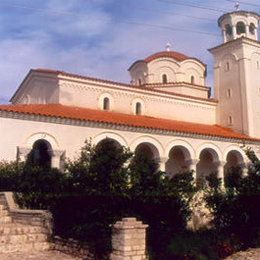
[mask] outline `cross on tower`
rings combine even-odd
[[[239,11],[240,5],[238,1],[237,3],[236,1],[235,6],[236,11]]]
[[[171,45],[169,42],[166,44],[166,51],[170,51]]]

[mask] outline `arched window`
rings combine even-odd
[[[255,34],[255,30],[256,28],[254,24],[252,22],[249,27],[249,31],[253,36]]]
[[[191,84],[195,84],[195,77],[193,76],[191,76]]]
[[[228,119],[228,125],[233,125],[233,120],[232,116],[229,116]]]
[[[137,115],[141,115],[142,113],[142,104],[139,102],[137,102],[135,106],[135,114]]]
[[[231,25],[227,24],[225,25],[226,35],[228,36],[232,36],[232,29]]]
[[[244,23],[242,22],[238,22],[236,26],[236,30],[238,35],[240,35],[246,33],[246,28]]]
[[[230,63],[228,62],[226,62],[226,65],[225,70],[228,71],[230,70]]]
[[[108,97],[105,97],[103,100],[103,110],[110,110],[110,101]]]
[[[166,84],[168,80],[167,81],[167,76],[168,75],[164,74],[162,76],[162,83]]]
[[[50,143],[45,140],[41,139],[39,140],[37,140],[33,145],[33,147],[27,158],[27,163],[43,167],[48,168],[52,167],[51,166],[52,150]]]

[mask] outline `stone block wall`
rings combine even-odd
[[[112,249],[111,260],[143,260],[147,259],[146,252],[146,229],[148,226],[143,224],[141,221],[137,221],[136,218],[123,218],[122,221],[118,221],[113,227],[112,244]]]

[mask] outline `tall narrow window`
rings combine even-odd
[[[230,63],[228,62],[227,61],[225,70],[228,71],[230,70]]]
[[[167,81],[167,76],[168,75],[164,74],[162,76],[162,83],[166,84],[168,80]]]
[[[233,120],[232,116],[229,116],[228,119],[228,125],[233,125]]]
[[[138,79],[138,85],[141,86],[142,84],[142,80],[140,79]]]
[[[195,80],[194,76],[191,76],[191,84],[195,84]]]
[[[110,102],[109,98],[105,97],[103,100],[103,110],[109,110],[110,108]]]
[[[242,22],[238,22],[236,26],[236,30],[238,35],[240,35],[246,33],[246,28],[244,23]]]
[[[231,98],[231,89],[227,89],[226,96],[227,94],[227,98]]]
[[[141,115],[142,113],[142,106],[140,102],[137,102],[135,106],[135,114],[137,115]]]
[[[232,36],[232,29],[231,25],[227,24],[225,25],[226,35],[228,36]]]
[[[253,36],[255,34],[255,30],[256,28],[254,24],[252,22],[249,27],[249,31]]]

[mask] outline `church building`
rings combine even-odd
[[[52,167],[62,168],[65,158],[75,158],[86,140],[91,138],[93,143],[97,144],[109,138],[133,151],[141,151],[158,160],[161,169],[171,176],[192,169],[197,181],[204,179],[209,173],[216,172],[221,179],[230,167],[246,168],[248,160],[243,150],[244,147],[251,147],[259,157],[260,152],[260,44],[257,31],[260,16],[253,12],[236,11],[222,15],[217,22],[223,34],[223,43],[208,50],[214,56],[214,94],[212,99],[209,88],[205,83],[207,72],[206,65],[198,59],[170,50],[168,45],[165,51],[156,53],[135,62],[128,69],[132,82],[126,84],[48,69],[31,69],[10,100],[12,104],[0,105],[0,131],[1,137],[0,160],[25,160],[32,149],[44,150],[48,153]]]

